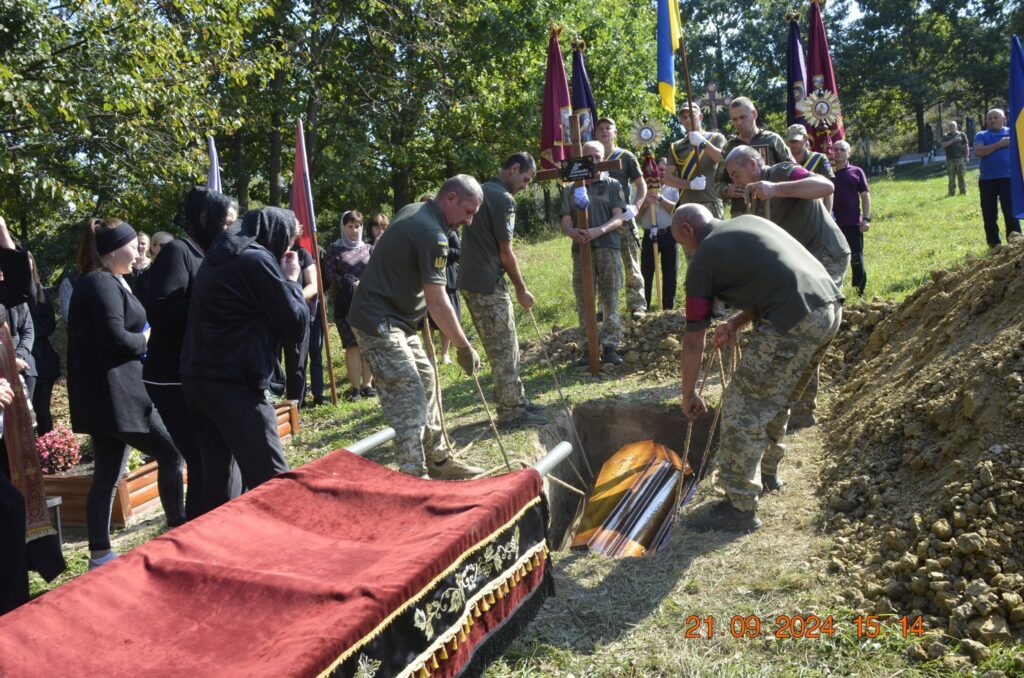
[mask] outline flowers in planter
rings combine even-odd
[[[51,431],[37,438],[36,445],[40,458],[42,474],[53,474],[68,470],[79,462],[81,458],[79,443],[77,439],[70,429],[58,423]]]

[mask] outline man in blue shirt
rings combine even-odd
[[[976,155],[980,160],[980,174],[979,185],[980,201],[987,243],[991,247],[999,245],[1000,241],[997,219],[997,199],[1003,214],[1007,238],[1011,232],[1021,233],[1019,222],[1014,216],[1011,204],[1010,173],[1011,161],[1009,128],[1005,126],[1006,118],[1004,112],[999,109],[991,109],[986,116],[986,130],[977,134],[974,141]]]

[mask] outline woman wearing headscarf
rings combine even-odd
[[[95,460],[93,482],[86,502],[91,568],[104,564],[117,555],[110,550],[109,527],[112,504],[131,446],[158,461],[158,490],[168,523],[171,527],[184,523],[183,462],[141,380],[150,331],[143,305],[132,295],[124,279],[138,255],[136,230],[119,220],[89,219],[84,225],[76,264],[81,274],[71,300],[69,314],[68,391],[73,431],[91,435]]]
[[[245,486],[250,490],[288,468],[278,434],[275,410],[265,395],[278,361],[278,348],[282,342],[302,339],[310,318],[299,281],[300,270],[296,253],[288,251],[298,232],[294,212],[269,206],[246,214],[239,225],[230,227],[212,243],[194,280],[181,358],[182,387],[193,416],[203,460],[206,509],[210,510],[230,499],[228,483],[230,459],[235,457]]]
[[[372,374],[368,363],[359,348],[357,341],[347,320],[349,308],[360,278],[368,263],[373,247],[362,240],[363,216],[359,211],[351,210],[344,213],[341,221],[340,238],[331,245],[325,264],[328,279],[334,291],[334,317],[345,353],[345,363],[351,388],[347,395],[348,399],[354,401],[366,397],[374,397],[376,393],[372,386]]]
[[[187,463],[189,491],[186,500],[186,517],[192,519],[202,514],[205,493],[202,459],[192,419],[181,387],[180,362],[193,283],[206,251],[218,235],[237,218],[237,208],[230,198],[205,187],[195,187],[186,196],[183,206],[183,225],[187,237],[173,240],[162,247],[162,254],[154,260],[147,273],[148,281],[144,303],[152,328],[143,375],[148,394],[159,411],[172,438]],[[237,471],[230,489],[231,496],[237,496],[241,490]]]

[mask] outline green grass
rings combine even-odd
[[[768,528],[743,539],[703,538],[677,530],[665,552],[640,560],[615,560],[573,552],[553,555],[558,591],[508,652],[488,670],[492,676],[713,676],[944,675],[940,664],[912,665],[904,658],[909,641],[887,625],[880,639],[858,638],[853,628],[854,611],[846,608],[839,593],[846,584],[827,571],[830,536],[817,530],[817,470],[828,444],[809,433],[795,436],[788,459],[792,471],[790,492],[762,504]],[[946,198],[945,177],[891,180],[877,177],[872,183],[872,227],[866,237],[867,296],[898,300],[912,292],[935,269],[951,267],[986,250],[974,180],[977,172],[970,172],[970,197]],[[564,363],[552,366],[539,359],[524,365],[523,377],[529,397],[557,409],[556,377],[570,402],[619,398],[664,403],[678,400],[678,376],[673,364],[659,371],[590,375]],[[575,325],[569,240],[552,232],[551,237],[515,246],[520,264],[537,304],[534,313],[542,333]],[[386,426],[375,399],[302,410],[302,430],[287,449],[290,464],[297,467]],[[833,614],[837,633],[815,640],[684,639],[685,619],[691,615],[714,615],[719,624],[737,614],[773,619],[776,614]],[[502,459],[471,381],[453,364],[441,368],[447,426],[466,459],[487,468],[500,468]],[[66,551],[72,569],[51,586],[33,578],[33,591],[38,594],[85,571],[86,554],[82,531],[71,531]],[[164,531],[158,518],[116,534],[114,548],[125,551]],[[520,431],[502,436],[513,460],[530,460],[537,454],[537,438],[532,432]],[[1012,672],[1021,647],[998,648],[985,666]],[[539,338],[529,316],[517,307],[519,339],[527,342]],[[339,394],[347,387],[336,331],[331,329]],[[373,460],[394,466],[397,461],[389,445],[370,453]],[[678,306],[682,304],[685,265],[680,257]],[[488,398],[492,397],[487,366],[480,379]],[[468,313],[463,321],[472,337]]]

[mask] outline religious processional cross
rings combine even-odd
[[[701,108],[707,108],[711,131],[718,131],[717,118],[718,109],[728,106],[731,102],[733,98],[725,96],[718,97],[717,85],[713,82],[709,82],[707,89],[706,97],[696,101]]]
[[[591,158],[583,156],[580,132],[580,112],[569,116],[569,139],[572,150],[572,157],[562,160],[559,168],[544,170],[536,174],[536,181],[559,180],[564,183],[573,182],[574,187],[585,187],[585,180],[596,178],[600,172],[621,168],[621,160],[617,159],[598,163],[594,163]],[[595,305],[595,295],[591,244],[589,242],[580,244],[580,264],[582,269],[584,313],[587,342],[588,365],[591,373],[597,373],[601,369]],[[584,229],[589,227],[588,211],[575,206],[575,228]],[[609,300],[610,303],[618,303],[618,300]],[[581,113],[590,113],[587,109]]]

